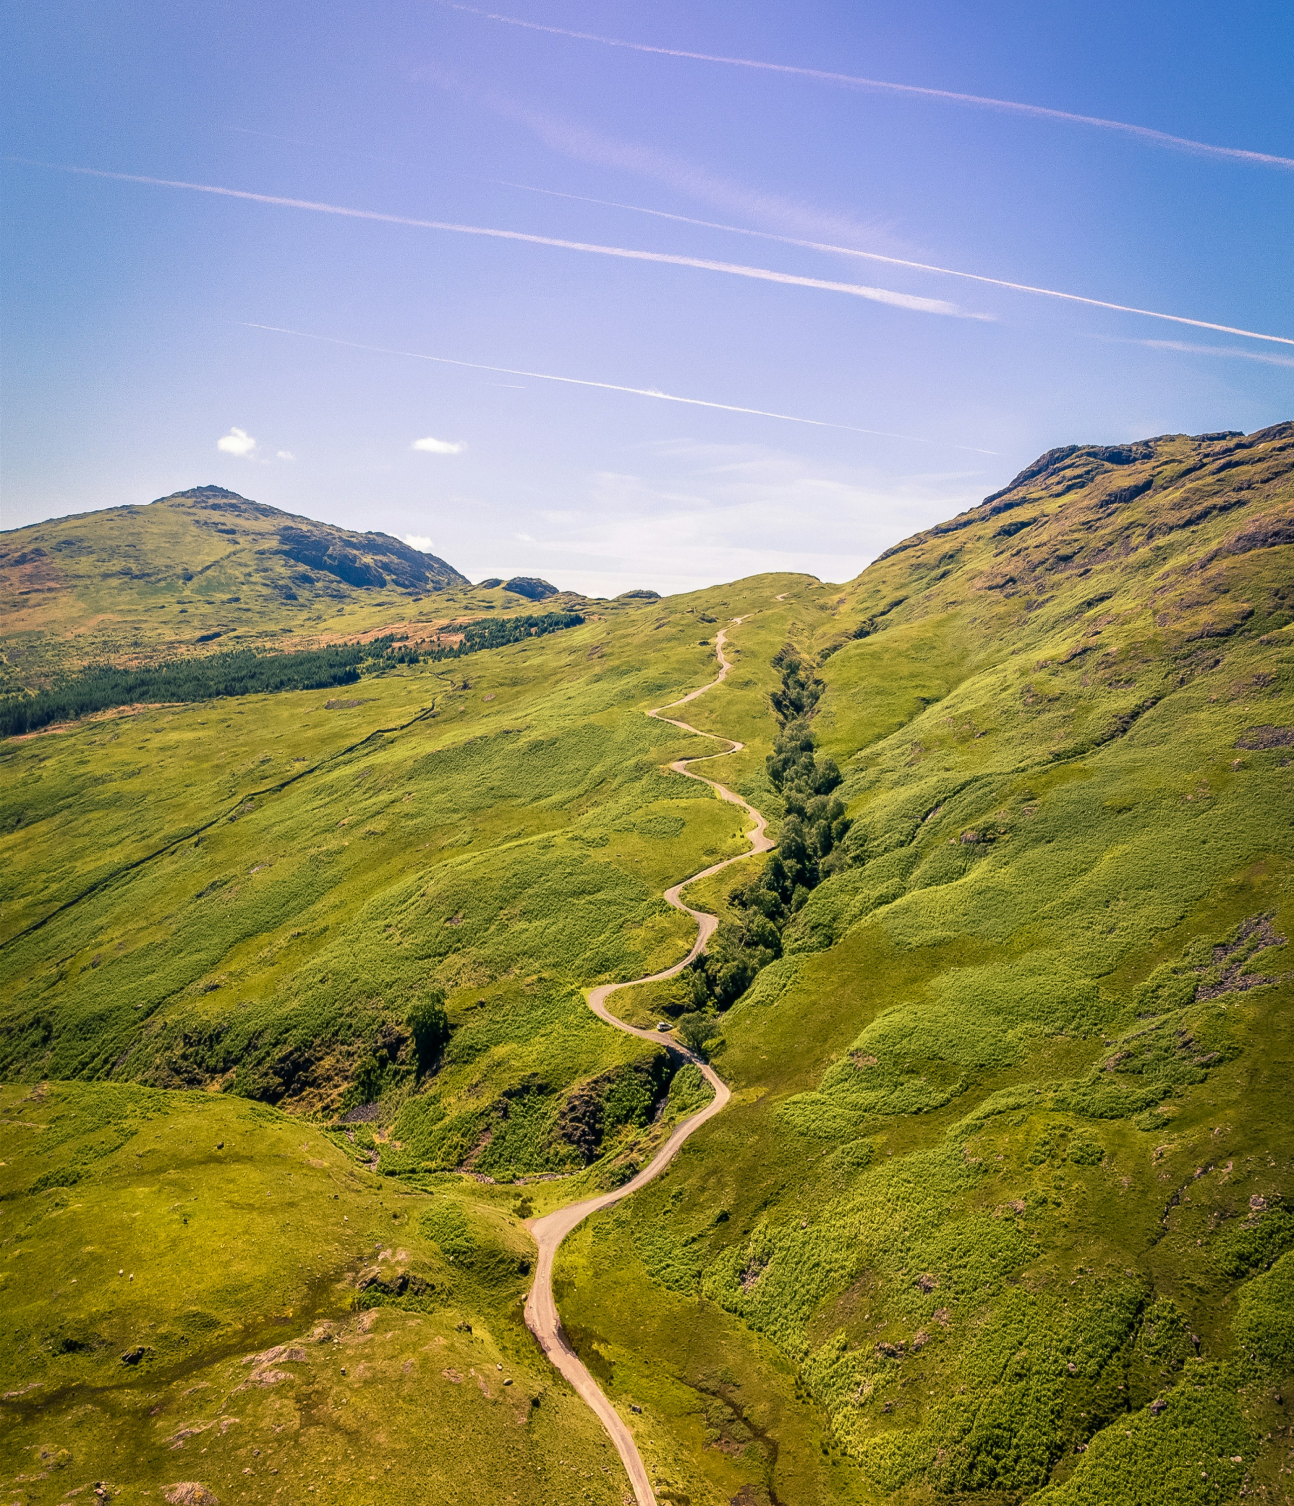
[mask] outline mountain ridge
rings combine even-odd
[[[1167,434],[1115,446],[1069,445],[1050,449],[1018,473],[1008,484],[948,521],[908,537],[880,553],[875,564],[931,538],[955,532],[1025,504],[1025,489],[1040,496],[1059,496],[1083,486],[1114,469],[1155,463],[1161,451],[1172,445],[1183,457],[1184,465],[1171,479],[1181,480],[1210,461],[1221,462],[1243,450],[1292,437],[1294,423],[1283,422],[1245,436],[1242,431],[1219,431],[1197,435]],[[1143,475],[1128,488],[1112,488],[1106,497],[1106,506],[1131,501],[1155,481]],[[1040,490],[1041,483],[1057,483],[1060,489]]]

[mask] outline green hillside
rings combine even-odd
[[[473,590],[465,576],[444,561],[381,532],[360,533],[287,513],[216,486],[199,486],[150,503],[61,518],[0,534],[0,695],[45,687],[60,675],[90,663],[151,663],[161,658],[249,647],[298,648],[386,630],[420,638],[463,613],[532,610],[534,601],[557,597],[558,608],[572,599],[536,578],[494,579]]]
[[[102,1479],[125,1498],[192,1481],[223,1501],[316,1484],[341,1500],[620,1500],[629,1487],[594,1418],[554,1378],[520,1320],[531,1248],[520,1220],[625,1180],[700,1096],[697,1070],[594,1019],[581,990],[669,965],[685,953],[693,931],[660,897],[669,884],[743,849],[740,812],[666,766],[712,747],[642,714],[713,677],[713,634],[725,623],[736,669],[687,711],[691,723],[748,745],[709,769],[781,824],[780,852],[693,887],[721,919],[710,965],[612,999],[625,1018],[689,1020],[735,1096],[656,1182],[577,1229],[559,1254],[557,1294],[569,1337],[634,1430],[662,1502],[1133,1503],[1287,1499],[1285,1399],[1294,1383],[1294,1152],[1287,1126],[1294,725],[1294,424],[1265,431],[1054,450],[980,507],[897,546],[846,586],[768,575],[681,597],[596,604],[580,625],[446,662],[373,662],[347,691],[295,690],[118,712],[3,744],[0,915],[0,1246],[15,1335],[0,1381],[10,1415],[0,1461],[32,1502]],[[424,615],[508,610],[534,602],[449,581]],[[65,663],[70,641],[33,623],[5,641],[10,663]],[[390,584],[345,606],[375,634],[415,615]],[[90,586],[51,587],[49,621],[64,597],[95,607]],[[257,598],[247,632],[289,622]]]
[[[844,769],[855,864],[818,886],[782,934],[783,952],[725,1018],[719,1062],[735,1103],[656,1185],[579,1232],[565,1249],[563,1313],[605,1363],[610,1387],[655,1414],[663,1478],[695,1501],[732,1488],[736,1472],[713,1451],[744,1443],[753,1500],[962,1500],[1133,1503],[1285,1498],[1284,1403],[1294,1366],[1294,1240],[1288,1119],[1294,671],[1290,640],[1294,490],[1294,425],[1258,434],[1054,452],[982,507],[900,545],[847,587],[792,591],[787,637],[820,660],[819,741]],[[775,1445],[806,1412],[819,1421],[820,1442],[789,1457]]]

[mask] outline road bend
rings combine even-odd
[[[718,924],[716,916],[690,908],[680,897],[684,887],[775,846],[767,834],[767,821],[756,809],[721,783],[695,771],[689,766],[740,752],[745,744],[697,729],[679,718],[664,714],[691,702],[724,681],[731,666],[725,655],[725,628],[716,635],[715,646],[720,669],[715,679],[679,700],[646,713],[684,731],[727,744],[718,753],[672,762],[671,770],[709,785],[721,798],[738,806],[754,824],[747,834],[750,851],[714,864],[666,890],[664,897],[669,905],[689,915],[697,923],[698,935],[688,954],[672,967],[639,979],[596,987],[586,995],[593,1013],[615,1028],[661,1045],[698,1066],[715,1093],[711,1103],[676,1127],[647,1166],[619,1188],[560,1209],[527,1224],[538,1248],[535,1278],[525,1306],[525,1321],[551,1362],[599,1418],[613,1442],[630,1478],[637,1506],[657,1506],[655,1493],[630,1429],[567,1341],[553,1295],[552,1278],[554,1258],[564,1238],[588,1216],[630,1196],[661,1174],[693,1132],[724,1109],[732,1094],[714,1069],[673,1039],[664,1039],[657,1031],[631,1026],[609,1012],[606,1001],[616,990],[675,977],[702,953]]]

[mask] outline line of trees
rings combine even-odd
[[[504,618],[474,620],[455,626],[453,630],[462,634],[460,645],[433,649],[424,657],[436,661],[503,646],[531,637],[536,637],[582,624],[585,618],[577,612],[553,612],[540,614],[527,614]]]
[[[782,798],[785,812],[780,828],[778,846],[758,876],[728,897],[732,918],[722,918],[706,952],[693,962],[690,983],[693,1010],[679,1019],[679,1028],[685,1038],[705,1027],[705,1012],[726,1009],[749,987],[761,969],[782,955],[781,934],[818,884],[851,862],[842,845],[851,824],[842,801],[833,793],[843,780],[834,759],[816,757],[815,740],[809,724],[824,686],[789,644],[772,662],[781,670],[782,685],[770,696],[781,727],[766,765],[769,779]]]
[[[463,623],[461,644],[422,652],[390,633],[361,644],[334,645],[291,652],[267,652],[250,648],[167,660],[146,667],[90,666],[44,690],[0,703],[0,737],[14,736],[118,706],[140,703],[188,703],[220,698],[285,691],[333,688],[355,683],[362,674],[391,666],[458,657],[583,623],[581,614],[559,612]]]

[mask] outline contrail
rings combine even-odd
[[[968,312],[951,303],[862,285],[806,277],[740,264],[562,239],[514,231],[422,219],[224,187],[56,164],[36,163],[13,157],[5,159],[98,178],[173,188],[351,218],[522,242],[626,259],[690,267],[783,284],[839,292],[911,310],[990,322],[993,316]],[[851,256],[1111,310],[1259,340],[1294,345],[1294,339],[1149,310],[831,244],[793,238],[606,201],[592,201],[706,227],[767,239],[808,249]]]
[[[1122,343],[1135,345],[1155,350],[1164,350],[1217,357],[1239,358],[1294,369],[1294,358],[1266,354],[1248,349],[1191,343],[1184,341],[1122,338],[1114,340],[1110,343]],[[1110,337],[1095,337],[1104,340]]]
[[[1294,168],[1294,158],[1222,146],[1181,137],[1139,125],[1018,102],[920,86],[908,85],[798,66],[642,44],[595,34],[550,26],[482,10],[448,0],[436,1],[450,9],[525,29],[646,53],[791,75],[858,88],[934,98],[972,106],[1112,130],[1158,145],[1202,155],[1288,169]]]
[[[689,267],[775,283],[837,292],[910,310],[986,321],[992,316],[968,313],[950,303],[862,285],[811,278],[752,266],[631,248],[601,245],[494,228],[435,221],[211,185],[56,164],[31,163],[61,171],[105,179],[172,188],[350,218],[528,243],[618,258]],[[29,159],[8,158],[15,162]]]
[[[169,187],[350,218],[509,240],[620,258],[696,268],[789,285],[839,292],[911,310],[990,322],[993,316],[968,312],[951,303],[862,285],[810,278],[747,265],[563,239],[500,229],[429,220],[223,187],[9,157],[5,160],[110,180]],[[1294,339],[1140,308],[830,244],[792,238],[606,201],[591,201],[706,227],[773,240],[810,249],[856,257],[1082,304],[1265,341],[1294,345]]]
[[[408,358],[499,374],[517,375],[528,378],[646,397],[658,400],[851,432],[955,449],[977,454],[996,456],[997,452],[886,431],[880,431],[734,405],[669,394],[657,389],[643,389],[626,385],[477,363],[399,349],[382,347],[281,327],[246,321],[237,321],[242,327],[286,334],[352,349]]]
[[[712,222],[637,205],[588,197],[501,180],[493,180],[501,185],[530,192],[611,207],[710,229],[718,230],[824,252],[859,258],[942,275],[951,276],[1008,289],[1186,325],[1276,343],[1294,344],[1294,339],[1124,305],[1074,294],[860,250],[852,247],[803,239],[717,222]]]

